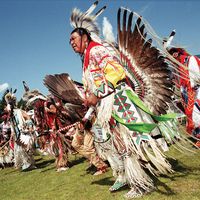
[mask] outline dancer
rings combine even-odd
[[[16,96],[15,98],[14,94],[16,91],[16,89],[13,93],[11,89],[5,96],[5,98],[7,105],[6,110],[9,114],[9,119],[11,124],[12,136],[14,139],[14,164],[17,169],[21,169],[22,171],[26,171],[31,170],[36,168],[35,163],[35,161],[33,155],[34,151],[34,147],[33,124],[30,118],[26,112],[16,107]]]
[[[186,116],[186,126],[188,133],[200,139],[200,86],[200,60],[197,56],[193,56],[188,53],[184,48],[173,47],[169,48],[168,47],[168,51],[178,62],[174,63],[177,69],[177,73],[174,74],[175,80],[175,84],[178,89],[181,93],[181,99],[184,110],[184,112]],[[200,143],[199,141],[195,144],[200,147]]]
[[[84,128],[80,122],[84,116],[86,111],[82,103],[83,93],[83,89],[81,84],[77,82],[73,82],[70,77],[66,74],[57,74],[55,75],[46,75],[45,80],[44,78],[44,83],[52,94],[60,99],[65,102],[64,106],[66,114],[69,116],[68,121],[64,127],[59,129],[64,131],[64,130],[70,131],[65,135],[70,135],[72,139],[72,143],[71,144],[76,151],[81,155],[88,159],[90,163],[90,165],[96,167],[96,172],[92,175],[101,175],[107,171],[107,165],[98,155],[95,148],[93,134],[89,128]],[[52,89],[57,87],[59,84],[58,90]],[[88,167],[88,171],[93,167]],[[69,130],[69,126],[71,129]],[[64,93],[61,92],[64,91]]]
[[[119,158],[118,163],[110,162],[113,169],[117,167],[117,177],[115,182],[110,191],[116,190],[127,183],[130,185],[131,189],[125,196],[129,198],[137,197],[151,191],[154,187],[153,182],[143,169],[145,167],[154,174],[172,172],[171,167],[158,147],[157,143],[150,135],[156,132],[160,134],[160,130],[166,130],[162,132],[169,132],[175,134],[178,130],[175,124],[171,127],[172,123],[164,122],[176,117],[172,114],[157,116],[154,114],[165,114],[167,109],[167,102],[171,102],[172,89],[171,91],[172,83],[169,79],[170,72],[167,64],[160,54],[159,50],[152,46],[151,40],[146,41],[146,33],[144,33],[145,24],[141,24],[141,19],[139,16],[134,29],[132,32],[132,25],[133,13],[131,12],[127,21],[127,10],[124,10],[122,30],[120,23],[121,9],[119,9],[118,16],[119,52],[113,45],[99,39],[99,29],[95,22],[96,18],[104,11],[105,6],[94,15],[91,14],[99,2],[97,1],[84,13],[77,9],[74,9],[71,16],[71,24],[74,29],[71,33],[70,39],[70,43],[74,51],[79,54],[83,63],[83,81],[86,99],[84,104],[90,107],[94,107],[96,114],[96,120],[93,124],[93,132],[97,131],[95,127],[100,127],[102,135],[111,135],[111,142],[117,151],[112,151],[111,155],[117,152]],[[127,83],[133,82],[135,91],[140,90],[139,94],[140,98]],[[137,81],[133,79],[136,75]],[[176,127],[176,131],[172,130]],[[146,83],[145,78],[148,80]]]
[[[32,92],[24,81],[23,83],[25,91],[23,98],[26,102],[27,106],[28,107],[32,106],[34,109],[34,116],[36,124],[36,128],[38,133],[38,143],[41,149],[43,154],[47,154],[49,153],[56,157],[56,171],[58,172],[65,171],[69,169],[68,156],[69,149],[71,146],[65,139],[64,134],[60,133],[57,133],[57,130],[63,126],[64,126],[63,123],[67,123],[65,120],[62,124],[61,120],[62,116],[59,115],[58,108],[55,101],[52,97],[47,98],[38,91],[36,90],[32,90]]]
[[[4,168],[4,167],[13,165],[14,161],[14,151],[13,140],[11,136],[11,125],[9,119],[9,114],[5,112],[3,112],[1,117],[0,119],[4,120],[3,121],[0,125],[0,167]]]

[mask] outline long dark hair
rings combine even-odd
[[[91,38],[90,34],[86,29],[82,28],[76,28],[70,33],[73,34],[75,32],[77,32],[80,36],[87,35],[88,40],[91,41]]]

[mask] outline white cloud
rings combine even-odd
[[[152,8],[153,4],[153,2],[150,2],[148,3],[140,9],[139,14],[143,14],[147,11],[148,11]]]
[[[8,83],[4,83],[0,85],[0,92],[2,92],[8,88],[9,86],[9,84]]]
[[[147,5],[143,7],[142,8],[140,11],[140,13],[144,13],[149,7],[149,5]]]

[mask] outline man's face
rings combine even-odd
[[[84,34],[84,36],[80,36],[77,32],[75,32],[71,34],[70,39],[70,43],[73,49],[76,53],[83,53],[86,47],[86,38]]]

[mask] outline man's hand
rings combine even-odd
[[[78,127],[81,133],[85,132],[84,131],[84,123],[82,121],[79,125],[78,123]]]
[[[99,100],[94,94],[89,94],[91,95],[87,98],[86,99],[84,103],[86,107],[87,106],[89,107],[92,106],[96,106],[96,105]]]

